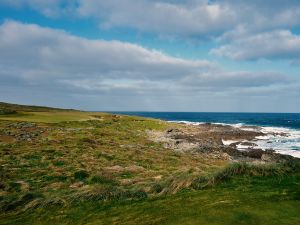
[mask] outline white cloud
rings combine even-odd
[[[195,39],[218,38],[223,41],[223,45],[220,49],[221,52],[229,50],[228,56],[232,58],[243,58],[238,56],[239,52],[231,52],[235,46],[241,46],[246,45],[247,39],[264,37],[272,41],[271,46],[277,37],[280,42],[283,37],[285,40],[293,38],[291,34],[287,34],[288,37],[284,37],[285,34],[278,32],[284,32],[292,28],[300,28],[300,22],[300,4],[299,0],[255,0],[251,1],[237,0],[217,0],[213,1],[205,0],[111,0],[46,0],[42,1],[36,0],[2,0],[0,4],[8,5],[19,8],[28,7],[40,12],[42,14],[49,17],[70,16],[79,18],[92,18],[98,21],[100,27],[106,29],[118,27],[132,28],[146,33],[150,32],[160,36],[166,36],[177,37],[185,39],[195,38]],[[225,45],[226,40],[233,43]],[[292,51],[286,54],[293,54]]]
[[[256,0],[252,1],[234,0],[217,0],[213,1],[203,0],[186,0],[180,1],[152,0],[112,0],[108,1],[102,0],[80,0],[77,11],[81,16],[98,18],[101,26],[106,28],[115,27],[131,27],[144,32],[153,32],[159,35],[171,35],[184,38],[189,37],[205,38],[210,37],[216,37],[228,31],[241,27],[251,33],[275,29],[287,29],[299,26],[300,21],[294,18],[300,18],[300,2],[297,0],[266,0],[262,1]]]
[[[199,38],[216,37],[224,33],[237,28],[242,27],[249,32],[260,32],[275,29],[288,29],[300,26],[300,9],[300,4],[299,0],[255,0],[251,1],[237,0],[184,0],[180,1],[176,0],[74,0],[12,0],[2,0],[0,4],[9,5],[13,7],[29,7],[48,17],[69,16],[74,16],[92,18],[98,20],[102,27],[108,28],[115,27],[131,27],[140,31],[147,32],[152,32],[161,35],[172,35],[178,37],[195,37]]]
[[[221,32],[231,27],[235,23],[236,15],[229,7],[216,4],[208,4],[207,1],[154,1],[142,0],[138,1],[126,0],[97,1],[83,0],[78,7],[78,11],[80,15],[88,17],[95,17],[101,19],[101,26],[106,28],[115,27],[131,27],[146,32],[153,32],[164,35],[177,35],[182,36],[205,35],[203,36]]]
[[[40,96],[36,99],[49,99],[52,103],[54,96],[60,101],[68,102],[68,96],[87,96],[81,102],[90,101],[89,106],[95,105],[96,98],[88,97],[91,95],[98,96],[99,101],[105,102],[106,109],[115,109],[119,106],[131,110],[142,101],[146,100],[151,104],[156,104],[161,107],[182,107],[188,104],[193,105],[193,101],[207,101],[213,98],[218,102],[220,97],[225,96],[238,100],[240,97],[237,92],[260,87],[274,87],[281,85],[288,87],[294,81],[289,76],[272,72],[261,72],[227,71],[214,63],[206,60],[190,60],[173,57],[158,51],[147,49],[137,45],[116,41],[92,40],[78,37],[61,30],[46,28],[37,25],[20,23],[13,21],[7,21],[0,26],[0,96],[16,96],[15,99],[22,99],[29,96],[34,99],[33,95]],[[69,97],[74,99],[74,105],[78,104],[76,97]],[[140,106],[145,109],[150,106],[145,104]],[[214,110],[216,106],[212,104],[210,109]],[[128,106],[124,107],[124,102],[128,102]],[[115,98],[124,99],[122,101]],[[179,102],[175,103],[176,98]]]
[[[46,0],[42,1],[36,0],[2,0],[1,4],[9,5],[15,7],[29,7],[40,12],[46,16],[52,17],[69,14],[98,18],[103,27],[113,27],[117,26],[132,27],[145,32],[156,32],[160,34],[168,34],[188,36],[199,35],[212,35],[221,33],[229,29],[233,29],[238,26],[242,25],[250,29],[286,28],[296,26],[300,24],[299,20],[294,19],[300,17],[300,3],[296,0],[269,0],[261,1],[223,0],[210,1],[206,0],[185,0],[181,1],[163,0],[79,0],[75,1],[67,0]]]
[[[195,71],[201,72],[209,69],[215,67],[215,65],[205,60],[196,60],[194,61],[171,57],[155,50],[149,50],[137,45],[116,41],[90,40],[73,36],[63,31],[51,29],[29,24],[24,24],[12,21],[7,21],[0,27],[0,49],[2,53],[0,56],[3,67],[16,68],[20,67],[26,71],[32,71],[30,74],[36,78],[33,70],[36,70],[38,75],[43,70],[49,73],[53,70],[53,76],[61,77],[72,74],[72,77],[83,77],[89,74],[89,76],[100,77],[106,76],[113,77],[125,76],[129,78],[151,79],[155,78],[164,79],[164,78],[171,79]]]
[[[89,82],[92,89],[101,89],[102,86],[109,86],[108,80],[115,80],[110,83],[111,88],[123,87],[117,84],[121,82],[129,87],[131,83],[136,85],[136,81],[143,82],[167,82],[180,79],[186,75],[202,73],[206,71],[213,71],[219,69],[215,64],[205,60],[188,60],[172,57],[155,50],[149,50],[137,45],[116,41],[92,40],[77,37],[60,30],[45,28],[36,25],[19,23],[14,21],[8,21],[0,26],[0,69],[2,80],[15,79],[21,79],[28,84],[54,83],[61,84],[77,84],[72,86],[87,88]]]
[[[15,77],[20,77],[28,81],[36,82],[46,79],[62,80],[65,82],[69,79],[78,81],[82,79],[86,82],[88,80],[104,82],[108,80],[115,80],[115,85],[121,79],[123,83],[127,80],[127,84],[131,80],[146,81],[165,82],[180,81],[190,77],[206,84],[213,85],[221,80],[236,80],[240,75],[240,79],[249,78],[250,74],[244,75],[244,72],[240,74],[227,73],[214,63],[204,60],[188,60],[169,56],[161,52],[154,50],[150,50],[134,44],[116,41],[92,40],[77,37],[60,30],[45,28],[36,25],[19,23],[14,21],[6,21],[0,28],[0,54],[2,75],[5,74]],[[261,76],[264,80],[271,75],[268,74],[254,75],[258,81]],[[275,81],[279,78],[277,76],[273,76]],[[248,82],[250,86],[256,82]],[[226,86],[230,84],[227,81]]]
[[[276,30],[269,32],[261,33],[253,35],[237,35],[231,43],[223,45],[220,47],[211,50],[211,53],[219,56],[223,56],[228,57],[232,59],[243,60],[252,60],[261,58],[272,59],[280,58],[281,59],[291,59],[300,58],[300,36],[292,34],[289,30]]]

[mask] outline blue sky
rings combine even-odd
[[[159,111],[223,111],[262,112],[300,112],[300,2],[296,0],[267,0],[263,1],[221,0],[210,1],[204,0],[73,0],[1,0],[0,8],[0,101],[92,110]]]

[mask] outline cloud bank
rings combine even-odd
[[[104,0],[46,0],[42,1],[32,0],[2,0],[0,4],[19,8],[24,7],[29,7],[37,11],[46,16],[60,16],[73,15],[85,17],[92,17],[99,20],[99,24],[103,27],[130,27],[147,32],[156,32],[160,34],[184,36],[203,35],[209,35],[209,36],[242,27],[249,31],[259,31],[275,29],[286,29],[300,26],[300,21],[296,19],[300,17],[300,4],[298,0],[266,0],[262,1],[258,0],[249,1],[239,0],[179,0],[112,0],[108,1]]]
[[[99,101],[103,109],[113,110],[117,109],[130,110],[151,107],[152,110],[184,110],[187,105],[192,106],[192,110],[215,110],[226,109],[226,103],[232,108],[235,104],[242,106],[241,101],[251,98],[254,103],[257,96],[269,99],[275,97],[281,98],[281,91],[289,90],[292,98],[297,97],[299,88],[299,78],[291,77],[287,75],[272,71],[259,72],[241,71],[229,71],[214,62],[203,60],[189,60],[171,56],[159,51],[145,48],[139,45],[116,41],[92,40],[75,36],[61,30],[42,27],[34,24],[27,24],[15,21],[6,21],[0,27],[0,93],[4,96],[12,96],[19,95],[19,98],[27,98],[32,90],[37,99],[44,98],[47,102],[56,101],[49,99],[49,92],[52,97],[63,99],[73,99],[69,106],[75,105],[75,100],[86,101],[89,106]],[[244,108],[249,111],[250,104]]]
[[[217,48],[211,50],[211,53],[219,56],[223,56],[228,57],[232,59],[243,60],[250,60],[262,58],[273,59],[300,59],[300,35],[293,35],[290,31],[286,30],[275,30],[275,31],[256,34],[257,35],[245,35],[233,41],[229,44],[222,45],[221,47]]]
[[[18,8],[30,8],[49,18],[74,17],[80,19],[92,19],[98,22],[100,29],[123,28],[131,28],[143,33],[149,33],[157,35],[159,37],[171,37],[186,40],[221,40],[218,47],[214,48],[211,52],[216,55],[236,60],[254,60],[262,58],[269,59],[289,59],[291,64],[298,65],[299,57],[299,36],[291,31],[300,28],[300,4],[299,0],[255,0],[251,1],[237,0],[145,0],[78,0],[74,1],[68,0],[46,0],[42,1],[32,0],[1,0],[0,5]]]

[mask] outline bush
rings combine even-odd
[[[15,110],[5,109],[0,109],[0,115],[9,115],[17,113]]]
[[[53,175],[45,175],[47,176],[43,176],[43,180],[49,182],[65,182],[68,178],[67,176],[63,175],[51,176]]]
[[[52,164],[55,166],[60,167],[65,165],[65,162],[63,161],[56,161]]]
[[[132,198],[138,200],[146,199],[148,196],[146,192],[142,190],[139,190],[132,193]]]
[[[151,189],[152,192],[155,193],[160,193],[163,189],[163,187],[159,184],[154,184]]]
[[[116,181],[110,178],[108,178],[103,176],[95,175],[97,176],[93,176],[90,181],[91,184],[96,184],[94,183],[103,184],[116,185],[117,183]]]
[[[84,170],[81,170],[74,173],[74,178],[78,180],[83,180],[87,178],[88,176],[89,178],[89,176],[88,172]]]

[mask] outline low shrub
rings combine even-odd
[[[163,188],[160,184],[154,184],[151,188],[151,192],[154,193],[158,193],[162,192]]]
[[[42,177],[44,181],[49,182],[64,182],[68,180],[68,177],[64,175],[58,175],[54,176],[50,175],[47,175]]]
[[[59,167],[66,165],[65,164],[65,162],[63,161],[59,161],[61,160],[53,162],[53,165]]]
[[[74,178],[78,180],[84,180],[89,177],[89,173],[85,170],[78,170],[80,171],[76,171],[74,174]]]
[[[16,114],[17,112],[18,111],[7,109],[0,109],[0,115],[7,115]]]
[[[110,178],[98,175],[95,175],[97,176],[93,176],[90,180],[90,183],[93,184],[104,184],[115,185],[118,183],[115,180]]]
[[[132,193],[132,199],[140,200],[145,199],[148,197],[147,193],[143,190],[139,190]]]

